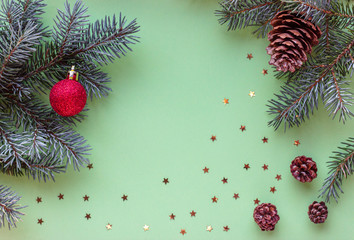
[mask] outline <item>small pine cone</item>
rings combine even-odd
[[[311,221],[316,224],[325,222],[325,219],[326,221],[328,215],[328,211],[327,207],[323,201],[319,202],[315,201],[313,203],[309,205],[309,207],[308,214]]]
[[[253,216],[255,221],[261,229],[263,231],[273,231],[277,222],[278,222],[280,218],[278,214],[277,213],[276,206],[270,203],[264,203],[260,205],[259,205],[254,209],[254,213]]]
[[[278,71],[288,72],[287,71],[293,72],[301,66],[307,59],[307,54],[312,53],[312,47],[318,44],[318,40],[322,34],[320,28],[311,22],[311,17],[307,20],[301,18],[300,14],[288,11],[282,11],[277,13],[275,17],[270,21],[273,28],[268,34],[269,45],[266,49],[268,54],[271,55],[270,65],[274,65]]]
[[[290,166],[290,168],[291,172],[295,179],[296,179],[301,182],[310,182],[317,177],[317,170],[316,161],[315,163],[312,159],[305,156],[297,156],[292,162]]]

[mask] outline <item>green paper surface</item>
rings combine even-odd
[[[353,135],[354,121],[348,121],[345,125],[329,117],[322,104],[310,119],[299,128],[275,131],[266,124],[272,117],[267,114],[267,100],[271,99],[283,83],[274,78],[265,49],[268,44],[267,39],[258,39],[251,34],[252,29],[228,33],[225,26],[219,26],[213,11],[219,7],[217,1],[211,0],[86,0],[92,21],[121,12],[131,20],[136,17],[141,28],[141,42],[133,47],[134,52],[104,68],[113,81],[108,85],[114,90],[109,97],[87,103],[90,110],[85,121],[78,126],[78,130],[88,141],[93,148],[90,158],[94,169],[83,168],[80,172],[69,171],[56,177],[56,182],[40,183],[24,177],[20,178],[0,175],[1,183],[10,187],[23,197],[19,203],[29,206],[23,210],[26,214],[15,230],[1,229],[0,238],[7,240],[28,239],[32,240],[93,239],[155,240],[190,239],[195,240],[218,239],[270,239],[274,240],[311,239],[353,239],[353,222],[354,176],[345,180],[339,203],[331,202],[327,222],[316,225],[310,222],[307,213],[308,205],[318,198],[319,190],[328,171],[326,161],[338,144]],[[262,232],[253,219],[254,201],[257,197],[262,202],[270,202],[276,205],[281,219],[273,232]],[[292,177],[289,168],[291,161],[298,155],[311,156],[318,166],[318,177],[312,183],[302,184]],[[52,25],[57,8],[63,9],[64,1],[47,0],[45,23]],[[269,165],[269,171],[262,170],[263,163]],[[206,166],[211,169],[205,175],[202,169]],[[36,224],[39,217],[45,221],[42,225]],[[239,193],[240,199],[234,200],[233,193]],[[268,69],[269,75],[262,75],[262,69]],[[90,213],[92,218],[86,221],[85,213]],[[105,228],[107,223],[112,224],[112,231]],[[252,98],[247,94],[253,90],[256,96]],[[248,162],[251,168],[246,171],[243,167]],[[145,232],[142,227],[146,224],[151,229]],[[246,125],[246,131],[241,132],[240,125]],[[262,143],[262,137],[268,137],[268,143]],[[301,143],[297,148],[293,143],[297,139]],[[276,174],[281,174],[282,180],[275,180]],[[229,179],[227,184],[222,183],[223,176]],[[274,185],[277,190],[274,194],[269,191]],[[64,200],[58,200],[59,193],[64,194]],[[42,197],[42,203],[36,203],[36,197]],[[176,217],[174,221],[168,217],[172,212]],[[231,228],[227,233],[222,230],[227,225]],[[246,59],[248,53],[254,54],[251,60]],[[121,197],[128,194],[128,200],[123,202]],[[164,177],[169,179],[169,184],[162,183]],[[85,194],[89,196],[89,201],[82,201]],[[218,203],[211,203],[214,196],[218,198]],[[206,231],[208,224],[214,229],[210,232]],[[193,209],[196,213],[195,218],[189,215]],[[212,134],[218,139],[214,142],[210,140]],[[185,229],[187,233],[183,237],[180,229]],[[224,98],[229,99],[229,104],[222,103]]]

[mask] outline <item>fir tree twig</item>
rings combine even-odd
[[[20,210],[27,206],[21,206],[17,203],[20,199],[22,197],[17,196],[15,192],[11,191],[11,189],[2,185],[0,185],[0,227],[4,227],[7,222],[9,229],[12,227],[16,227],[16,222],[18,222],[24,214],[20,212]]]
[[[344,193],[341,187],[344,178],[347,178],[348,176],[353,174],[354,170],[354,138],[350,137],[346,142],[342,142],[343,147],[338,147],[338,151],[333,152],[335,155],[331,157],[333,160],[328,162],[329,175],[324,181],[319,197],[324,197],[328,203],[332,197],[338,202],[339,192]]]

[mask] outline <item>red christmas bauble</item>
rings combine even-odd
[[[68,79],[64,79],[55,84],[51,90],[49,98],[50,99],[50,103],[55,112],[62,116],[68,117],[73,116],[77,114],[82,111],[85,106],[87,100],[87,96],[86,92],[84,88],[80,83],[75,80]]]

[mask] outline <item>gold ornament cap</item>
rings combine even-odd
[[[75,66],[71,66],[73,67],[71,69],[68,73],[67,79],[74,80],[78,81],[78,75],[79,75],[75,70]]]

